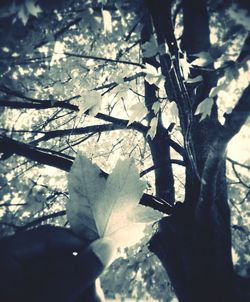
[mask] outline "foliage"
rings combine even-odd
[[[103,227],[96,225],[102,223],[108,212],[100,213],[102,208],[108,209],[112,202],[119,203],[116,214],[126,211],[131,201],[131,217],[136,215],[135,209],[144,191],[151,195],[160,195],[162,182],[169,182],[175,196],[174,201],[184,201],[186,197],[189,162],[193,177],[203,178],[195,152],[199,153],[199,143],[192,147],[191,132],[197,129],[208,129],[201,136],[207,142],[201,161],[205,160],[212,144],[209,128],[216,121],[221,129],[227,130],[236,107],[249,84],[249,11],[229,0],[222,9],[221,1],[208,1],[210,45],[199,51],[187,50],[194,44],[190,35],[186,49],[183,40],[178,47],[178,62],[171,48],[171,43],[162,42],[153,27],[145,33],[147,10],[144,1],[71,1],[70,7],[67,1],[58,1],[57,5],[49,1],[37,1],[25,0],[13,5],[9,3],[0,7],[0,68],[1,72],[0,93],[1,127],[0,132],[1,172],[0,235],[3,236],[45,223],[69,225],[78,233],[86,233],[86,214],[90,203],[100,206],[100,200],[106,204],[96,210],[100,218],[89,221],[99,228],[87,236],[92,239],[103,235]],[[152,297],[160,301],[169,301],[173,294],[159,260],[149,252],[145,246],[153,232],[152,228],[147,228],[147,239],[131,249],[120,249],[121,258],[115,261],[102,278],[106,294],[110,297]],[[240,140],[229,143],[227,166],[228,198],[232,215],[232,229],[235,266],[240,275],[249,276],[249,261],[250,253],[248,245],[249,233],[249,154],[249,149],[246,143],[250,125],[245,125],[239,134],[243,140],[240,151],[236,150]],[[169,88],[168,75],[180,71],[181,82],[192,99],[191,110],[187,99],[181,106],[177,101],[178,96]],[[174,33],[178,43],[181,36],[185,34],[185,22],[179,1],[172,1],[172,19],[175,26]],[[159,182],[160,167],[171,167],[174,176],[171,184],[171,173],[165,173]],[[170,195],[164,193],[158,201],[166,209],[166,200],[174,205]],[[168,160],[161,158],[165,145],[164,134],[167,138],[169,154]],[[80,153],[86,154],[88,159],[76,155]],[[120,224],[115,217],[115,227]],[[126,218],[122,223],[127,223],[131,220]],[[73,168],[67,176],[73,162]],[[234,134],[240,129],[240,124]],[[67,183],[69,176],[69,191]]]
[[[93,241],[99,238],[107,238],[111,239],[115,247],[120,247],[132,245],[136,243],[140,237],[143,223],[151,223],[160,219],[162,215],[151,209],[138,204],[138,200],[140,200],[146,187],[144,182],[141,181],[133,161],[130,158],[123,161],[118,161],[112,172],[107,179],[101,175],[101,171],[97,166],[92,164],[84,155],[78,155],[73,164],[69,174],[69,186],[70,200],[67,204],[67,216],[71,226],[76,234],[85,239]]]

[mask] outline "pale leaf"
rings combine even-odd
[[[142,46],[143,57],[146,58],[152,57],[156,55],[157,54],[159,50],[158,49],[158,45],[157,45],[155,40],[153,36],[151,36],[150,40],[145,42]]]
[[[188,78],[186,81],[186,83],[194,83],[203,81],[203,77],[200,75],[194,78]]]
[[[213,89],[210,90],[209,97],[211,98],[215,97],[220,91],[226,88],[226,84],[224,83],[222,84],[211,88]]]
[[[179,59],[181,68],[182,70],[183,76],[186,81],[188,78],[189,77],[191,64],[189,63],[187,59],[187,55],[185,51],[184,53],[184,57]]]
[[[38,17],[38,14],[42,12],[42,11],[39,5],[35,5],[35,1],[30,0],[26,0],[25,5],[27,9],[30,14],[36,17]]]
[[[194,55],[195,56],[198,58],[196,59],[195,60],[191,62],[191,66],[192,65],[203,67],[208,65],[212,63],[213,61],[213,59],[209,53],[207,52],[201,51],[203,52],[200,52]]]
[[[152,65],[148,63],[145,64],[145,68],[144,70],[146,74],[150,74],[156,76],[160,75],[159,74],[158,69]]]
[[[155,85],[160,89],[164,89],[164,85],[165,79],[163,75],[161,73],[160,69],[155,68],[153,65],[146,63],[145,65],[146,69],[144,69],[144,71],[146,74],[145,79],[150,85],[154,84]]]
[[[140,121],[148,112],[146,106],[142,103],[137,103],[130,107],[129,109],[132,113],[129,118],[129,121],[127,125],[128,126],[132,123],[136,121]]]
[[[166,120],[166,124],[171,125],[169,124],[174,123],[178,124],[179,122],[179,115],[178,108],[175,102],[173,100],[172,102],[168,102],[165,108],[164,112],[166,116],[163,118]]]
[[[162,218],[163,216],[164,215],[160,212],[148,207],[138,204],[136,208],[134,210],[132,214],[133,214],[130,218],[133,222],[138,223],[151,223],[156,221]]]
[[[156,134],[157,129],[158,119],[159,118],[156,117],[152,118],[152,119],[150,123],[150,128],[147,133],[147,137],[148,135],[151,139],[152,140],[153,140]]]
[[[80,100],[78,101],[80,113],[81,114],[89,110],[89,114],[93,116],[94,116],[99,112],[101,100],[101,95],[99,92],[95,91],[86,91],[82,93],[82,96]]]
[[[139,179],[139,175],[134,163],[133,159],[127,159],[123,161],[119,160],[116,165],[112,173],[109,175],[104,193],[102,197],[102,208],[100,212],[100,220],[98,224],[101,230],[101,237],[106,236],[111,236],[115,233],[121,229],[126,228],[133,222],[131,218],[133,215],[134,208],[136,207],[146,187],[145,183]]]
[[[109,11],[107,10],[102,10],[102,14],[104,27],[104,33],[111,33],[112,31],[112,17]]]
[[[24,26],[27,24],[29,17],[29,15],[27,11],[23,5],[22,5],[18,12],[18,18],[20,19]]]
[[[211,114],[212,107],[214,103],[214,102],[213,98],[207,97],[209,98],[204,99],[198,106],[195,112],[195,115],[200,114],[201,114],[201,116],[200,121],[204,120],[208,115],[208,118]]]
[[[160,109],[160,103],[161,102],[158,101],[154,102],[152,106],[152,110],[153,110],[155,115],[157,115]]]
[[[70,202],[68,202],[66,208],[67,212],[67,216],[69,220],[71,226],[75,233],[80,236],[87,239],[92,240],[99,238],[99,235],[96,224],[96,203],[103,191],[106,182],[105,178],[101,176],[101,172],[98,166],[94,164],[87,158],[83,155],[78,155],[75,160],[71,168],[68,179],[68,186],[70,197]]]
[[[119,160],[112,172],[107,179],[101,176],[100,169],[84,156],[79,154],[76,159],[70,172],[69,179],[69,186],[70,200],[67,205],[67,215],[73,231],[81,237],[91,240],[95,240],[99,238],[110,238],[115,246],[127,246],[138,242],[138,237],[142,235],[146,223],[150,223],[160,219],[162,215],[156,211],[142,206],[138,204],[146,185],[139,177],[139,174],[132,159]]]

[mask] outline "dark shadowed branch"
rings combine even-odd
[[[68,156],[64,154],[56,153],[58,154],[52,154],[51,150],[39,148],[37,148],[28,144],[20,142],[16,140],[10,138],[4,135],[0,135],[0,151],[3,155],[2,154],[1,160],[7,159],[14,154],[24,157],[37,162],[43,164],[58,168],[65,171],[69,171],[71,166],[73,162],[73,157]]]
[[[67,99],[67,101],[60,101],[40,100],[28,98],[30,101],[28,102],[8,100],[0,100],[0,107],[6,107],[16,109],[43,109],[58,108],[69,109],[69,110],[78,112],[80,108],[76,105],[70,104]],[[124,129],[126,128],[129,121],[124,119],[113,117],[106,114],[100,113],[98,113],[95,117],[102,120],[112,123],[116,124],[119,127],[124,127],[120,129]],[[141,123],[138,122],[134,122],[130,124],[128,128],[131,129],[136,130],[142,133],[146,134],[147,130],[148,132],[148,127],[141,124]],[[83,114],[89,114],[89,111],[87,111]],[[78,96],[73,97],[76,98],[80,96]]]
[[[67,52],[63,52],[65,53],[59,53],[57,54],[62,54],[70,57],[74,57],[86,59],[91,59],[99,61],[103,61],[106,62],[119,64],[132,65],[137,66],[143,68],[144,68],[144,65],[141,64],[136,62],[121,60],[119,60],[108,58],[99,57],[95,56],[80,54],[73,53]]]
[[[96,125],[83,127],[79,128],[75,128],[62,130],[56,130],[52,131],[44,132],[42,137],[38,139],[33,141],[32,144],[38,144],[36,143],[47,141],[54,138],[58,137],[77,135],[91,133],[98,133],[111,131],[125,129],[131,129],[133,126],[130,127],[130,124],[127,128],[127,126],[123,124],[122,125],[109,123],[111,124]],[[38,131],[37,133],[42,133]]]

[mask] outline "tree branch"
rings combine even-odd
[[[122,60],[118,60],[109,58],[105,58],[96,56],[86,55],[80,54],[76,54],[68,52],[63,52],[65,53],[55,53],[58,54],[65,55],[67,56],[81,58],[88,59],[92,59],[94,60],[108,62],[121,64],[137,66],[143,68],[144,68],[144,65],[140,64],[140,63],[128,61]]]
[[[63,154],[58,153],[52,155],[50,150],[39,148],[17,141],[4,135],[0,135],[0,153],[3,153],[1,160],[7,159],[14,154],[19,155],[42,164],[48,165],[54,167],[55,167],[68,172],[73,162],[73,158]]]
[[[23,156],[31,160],[37,161],[38,163],[47,165],[69,172],[71,167],[73,163],[73,158],[69,159],[69,157],[64,155],[60,156],[49,153],[49,150],[45,150],[41,151],[41,148],[36,148],[27,144],[19,142],[13,139],[7,137],[3,135],[0,135],[0,153],[3,153],[4,155],[8,154],[8,157],[14,154],[18,155]],[[147,194],[143,194],[142,199],[141,197],[140,203],[146,206],[152,207],[164,213],[168,214],[172,213],[172,207],[166,202],[162,200],[159,202],[157,198],[153,196]],[[24,227],[25,229],[41,222],[46,219],[55,217],[50,216],[45,218],[40,218],[35,222],[30,223]],[[105,172],[101,170],[100,171],[103,175],[107,177],[109,175]],[[164,205],[161,204],[164,203]]]
[[[243,164],[236,161],[228,157],[227,156],[227,160],[233,164],[240,166],[244,168],[250,169],[250,165]]]
[[[44,104],[42,103],[49,104],[53,105],[53,103],[62,102],[66,103],[70,101],[80,97],[80,95],[78,95],[71,97],[68,99],[61,101],[41,99],[32,98],[27,96],[23,93],[19,91],[13,90],[8,87],[4,85],[0,85],[0,91],[8,95],[14,96],[30,101],[33,103]],[[9,101],[4,101],[7,102]]]
[[[27,229],[39,224],[44,221],[50,219],[66,215],[66,211],[64,210],[57,212],[46,215],[45,215],[34,220],[24,225],[20,226],[16,226],[18,232],[19,231],[23,231],[27,230]]]
[[[65,101],[42,100],[40,100],[32,99],[32,102],[28,102],[11,100],[2,100],[4,99],[0,100],[0,107],[6,107],[14,109],[44,109],[57,108],[61,108],[68,109],[74,111],[79,111],[78,106],[69,103]]]
[[[59,137],[67,136],[68,135],[72,136],[73,135],[77,135],[91,133],[95,133],[106,132],[111,131],[124,129],[128,129],[128,130],[137,126],[138,128],[142,128],[140,130],[144,129],[137,124],[133,126],[132,124],[128,126],[128,127],[123,124],[119,125],[120,124],[116,124],[110,123],[111,124],[106,124],[89,126],[85,127],[68,129],[62,130],[57,130],[53,131],[43,132],[45,134],[40,138],[38,139],[33,141],[32,144],[36,145],[38,143],[43,141],[47,141],[54,138]]]
[[[104,84],[100,86],[97,86],[97,87],[93,89],[96,90],[96,91],[108,88],[112,88],[112,89],[118,85],[116,82],[112,82],[110,83]],[[138,78],[138,77],[142,77],[146,75],[144,72],[140,72],[138,73],[137,73],[132,76],[128,77],[124,77],[123,80],[125,82],[129,82]]]
[[[68,109],[74,111],[79,111],[79,106],[68,103],[68,100],[64,101],[58,101],[42,100],[30,99],[36,103],[19,101],[5,100],[0,100],[0,107],[6,107],[16,109],[40,109],[61,108]],[[102,120],[112,123],[113,123],[120,127],[124,127],[120,129],[122,129],[126,128],[136,130],[144,134],[146,134],[148,130],[148,127],[143,125],[142,124],[138,122],[134,122],[127,127],[129,120],[122,119],[110,116],[106,114],[102,113],[98,113],[95,117]],[[87,111],[83,114],[89,114],[89,111]],[[74,98],[80,97],[78,96],[74,96]]]
[[[140,177],[142,177],[147,174],[151,172],[152,171],[156,170],[156,169],[160,167],[158,166],[156,166],[154,165],[146,169],[141,172],[140,173]],[[180,165],[185,167],[185,162],[181,160],[173,159],[172,159],[168,161],[169,163],[174,164]]]
[[[5,222],[0,222],[0,224],[8,226],[13,228],[17,231],[16,232],[24,231],[41,223],[46,220],[62,216],[66,215],[66,211],[64,210],[57,212],[46,215],[45,215],[34,220],[24,225],[16,225],[11,223]]]

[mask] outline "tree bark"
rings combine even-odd
[[[160,259],[168,274],[180,302],[230,302],[247,301],[247,293],[239,293],[236,285],[231,254],[231,236],[230,211],[227,201],[227,192],[225,162],[225,151],[228,142],[240,129],[249,114],[249,86],[245,91],[232,113],[226,117],[226,121],[223,126],[218,123],[216,102],[210,117],[201,122],[194,113],[199,103],[207,97],[212,87],[216,85],[217,77],[216,73],[203,73],[202,88],[194,94],[192,89],[185,88],[186,85],[178,74],[179,68],[175,46],[176,44],[171,21],[170,5],[171,1],[151,0],[146,2],[154,24],[156,34],[159,42],[165,41],[168,45],[173,62],[173,66],[169,73],[175,98],[174,100],[178,106],[180,121],[185,143],[185,150],[189,156],[186,160],[186,178],[184,203],[177,203],[174,208],[173,215],[162,220],[159,225],[159,230],[150,241],[150,248]],[[209,37],[208,14],[206,10],[206,1],[202,0],[183,1],[184,27],[182,45],[188,56],[201,51],[208,51],[210,47]],[[164,74],[164,67],[161,61],[162,74]],[[160,148],[156,143],[153,148]],[[190,158],[190,151],[194,158]],[[156,184],[161,182],[156,179]],[[167,178],[161,180],[167,182]],[[156,174],[156,178],[160,176]]]

